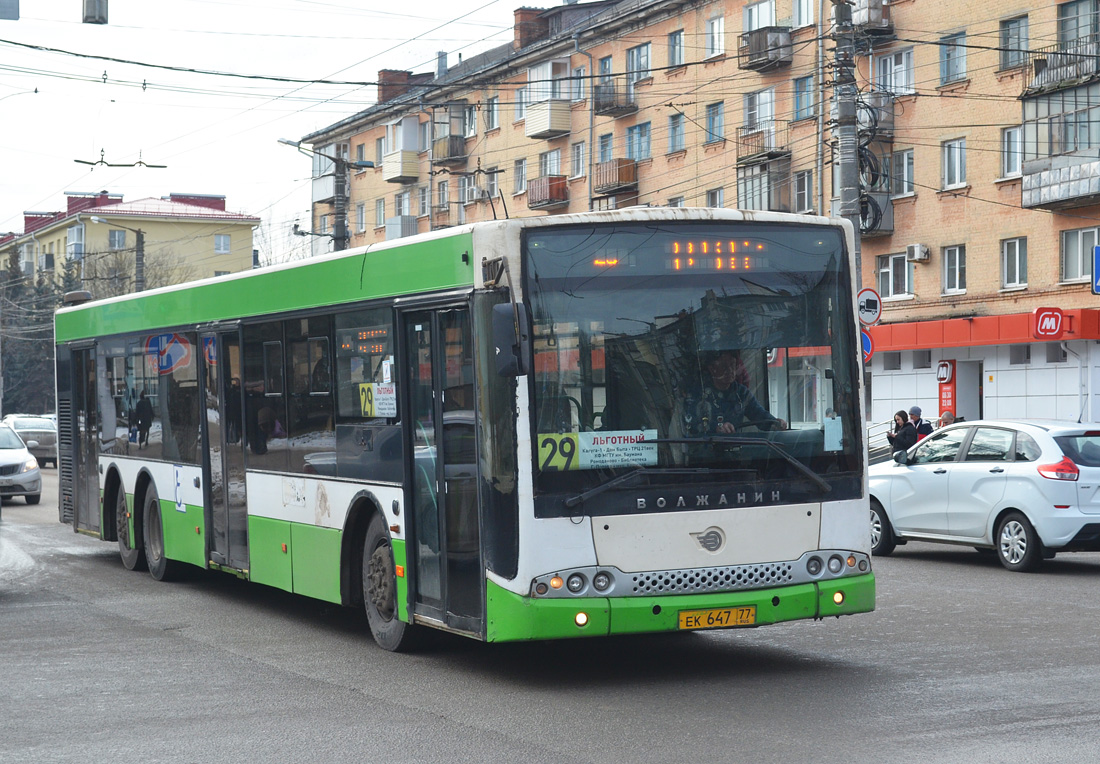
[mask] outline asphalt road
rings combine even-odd
[[[1100,664],[1098,649],[1100,555],[1070,555],[1048,562],[1041,574],[1011,574],[972,550],[912,543],[874,564],[879,583],[878,611],[868,615],[755,629],[600,640],[489,646],[444,636],[418,655],[392,655],[375,647],[359,614],[213,573],[198,572],[183,582],[164,584],[121,568],[114,546],[78,535],[56,522],[56,470],[45,471],[53,491],[35,508],[16,500],[4,505],[0,522],[0,762],[597,762],[1092,762],[1100,758]]]

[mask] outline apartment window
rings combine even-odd
[[[882,298],[905,296],[912,293],[912,265],[907,262],[905,253],[893,254],[876,257],[876,265],[878,276],[878,291]]]
[[[429,150],[431,143],[431,131],[432,123],[429,121],[418,122],[418,151],[423,152]]]
[[[794,120],[808,119],[814,116],[813,77],[811,76],[794,79]]]
[[[356,205],[356,228],[357,232],[364,232],[366,229],[366,214],[365,210],[366,208],[365,203],[361,202]]]
[[[499,97],[495,96],[490,98],[486,101],[485,116],[485,126],[487,131],[495,129],[499,127]]]
[[[527,187],[526,164],[526,159],[519,159],[514,161],[514,170],[513,172],[514,182],[513,193],[518,194],[525,192]]]
[[[669,199],[667,206],[674,208],[684,207],[686,204],[684,196],[678,196]]]
[[[668,66],[673,67],[682,66],[684,63],[684,32],[682,29],[670,33],[667,38],[668,44]]]
[[[438,182],[437,189],[437,206],[445,211],[449,211],[449,186],[448,181],[443,180]]]
[[[357,143],[355,146],[355,157],[357,162],[361,162],[366,161],[366,152],[365,143]]]
[[[948,189],[966,185],[965,139],[958,139],[942,143],[943,171],[943,188]]]
[[[632,126],[627,128],[626,141],[627,139],[626,154],[628,159],[641,160],[650,158],[650,122]]]
[[[944,277],[944,290],[945,294],[965,292],[966,286],[966,257],[964,245],[958,245],[943,248]]]
[[[1096,36],[1100,31],[1100,11],[1097,0],[1075,0],[1071,2],[1062,3],[1058,7],[1058,37],[1060,45],[1064,48],[1069,47],[1077,47],[1084,41]]]
[[[410,195],[408,191],[395,194],[394,199],[394,216],[408,216],[410,213]]]
[[[927,369],[931,368],[931,350],[925,349],[921,350],[916,350],[912,351],[913,369]]]
[[[613,62],[611,56],[607,56],[600,59],[598,63],[599,73],[599,80],[601,84],[605,84],[611,81],[613,73]]]
[[[1092,258],[1093,248],[1098,244],[1098,228],[1094,227],[1083,229],[1062,231],[1062,281],[1074,281],[1092,277]]]
[[[1015,18],[1000,21],[1000,66],[1002,70],[1026,65],[1029,42],[1028,37],[1028,20],[1027,15]]]
[[[668,152],[671,153],[681,151],[685,149],[684,127],[684,115],[678,112],[670,115],[668,127],[669,139]]]
[[[598,162],[609,162],[613,157],[613,134],[603,134],[598,137]]]
[[[458,192],[460,201],[464,204],[472,203],[477,201],[476,185],[474,184],[472,176],[462,175],[458,179]]]
[[[796,172],[794,175],[794,200],[795,212],[813,212],[813,193],[812,170]]]
[[[1027,285],[1027,238],[1022,237],[1002,240],[1001,245],[1002,277],[1002,286],[1006,288],[1023,287]]]
[[[385,137],[378,137],[375,142],[376,147],[375,150],[375,160],[376,166],[381,167],[385,152]]]
[[[376,207],[375,222],[375,227],[383,227],[385,224],[385,199],[377,199],[375,206]]]
[[[1002,159],[1001,166],[1001,177],[1013,177],[1021,175],[1022,165],[1021,130],[1020,126],[1002,129],[1001,148]]]
[[[895,95],[910,94],[914,93],[913,48],[909,48],[891,53],[878,58],[876,64],[876,82],[879,89]]]
[[[774,110],[774,89],[768,89],[744,95],[744,127],[751,129],[759,129],[769,126],[775,117]]]
[[[1045,343],[1047,363],[1064,363],[1068,360],[1066,351],[1060,342],[1052,342],[1050,343]]]
[[[231,250],[231,236],[228,234],[214,234],[214,252],[217,254],[228,254]]]
[[[724,140],[724,102],[718,102],[706,106],[706,143],[720,141]]]
[[[466,105],[463,110],[462,133],[465,137],[471,137],[475,136],[477,132],[476,115],[477,110],[475,105]]]
[[[890,178],[890,193],[894,196],[902,196],[914,193],[914,182],[913,178],[914,162],[914,149],[909,149],[895,152],[891,156],[887,173]]]
[[[743,15],[744,31],[749,32],[761,28],[775,25],[775,5],[774,0],[764,0],[764,2],[760,2],[745,6],[743,10]]]
[[[769,175],[764,164],[752,165],[754,166],[740,168],[737,175],[737,205],[739,209],[767,210],[769,197]]]
[[[949,35],[940,39],[941,85],[965,79],[966,75],[966,33],[958,33],[953,35]]]
[[[514,121],[520,121],[525,119],[525,112],[527,93],[527,87],[521,87],[516,89],[515,94],[515,104]]]
[[[572,98],[575,102],[585,99],[585,85],[587,77],[587,71],[586,67],[582,66],[573,69],[571,86]]]
[[[883,371],[900,371],[901,367],[901,351],[884,351],[882,355],[883,357]]]
[[[421,217],[429,215],[430,197],[430,190],[428,186],[420,186],[417,190],[417,215]]]
[[[1025,365],[1031,363],[1031,346],[1027,344],[1020,345],[1009,345],[1010,355],[1009,361],[1010,365]]]
[[[539,173],[541,177],[561,174],[561,152],[559,148],[551,151],[540,153],[539,158]]]
[[[705,26],[705,56],[708,58],[724,54],[725,50],[724,43],[724,17],[719,16],[714,18],[708,19]]]
[[[110,250],[121,250],[126,248],[126,230],[108,230],[108,246]]]
[[[487,170],[486,175],[485,188],[486,196],[491,199],[497,195],[499,186],[498,179],[499,175],[499,171],[497,167],[492,167]]]
[[[330,228],[329,219],[329,214],[324,214],[319,216],[319,223],[318,227],[321,234],[327,234]]]
[[[631,87],[638,81],[650,77],[650,43],[644,44],[627,49],[627,81]]]
[[[793,0],[793,25],[795,28],[807,26],[814,24],[815,20],[813,12],[813,0]]]
[[[576,178],[586,176],[586,144],[583,142],[578,142],[571,145],[571,167],[570,176]]]
[[[713,208],[721,208],[724,204],[724,188],[717,188],[708,190],[706,191],[706,206]]]

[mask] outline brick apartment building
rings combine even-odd
[[[916,402],[933,417],[948,407],[962,416],[1100,419],[1100,310],[1093,290],[1093,249],[1100,235],[1100,1],[948,4],[942,0],[854,0],[860,106],[863,285],[877,288],[883,300],[882,322],[869,330],[876,349],[868,367],[870,416],[876,422]],[[831,6],[821,0],[714,1],[606,0],[514,11],[514,42],[449,66],[443,53],[432,72],[380,71],[377,104],[301,139],[322,154],[375,167],[351,169],[344,188],[350,246],[497,217],[540,215],[643,204],[733,207],[831,214],[837,207],[831,120],[834,46]],[[314,231],[332,231],[337,190],[331,160],[317,155],[314,164]]]

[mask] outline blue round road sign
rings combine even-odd
[[[874,352],[873,339],[866,329],[861,330],[862,349],[864,362],[868,364]]]

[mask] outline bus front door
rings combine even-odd
[[[408,562],[414,566],[414,612],[457,630],[480,634],[483,629],[483,567],[481,563],[478,512],[473,349],[468,308],[463,307],[407,313],[403,316],[409,413],[406,419],[410,479],[406,481],[406,505],[412,508],[413,522],[408,547]]]
[[[75,350],[72,355],[73,385],[73,399],[72,414],[75,419],[75,473],[78,477],[73,491],[75,500],[74,515],[74,528],[78,530],[100,532],[100,493],[98,464],[99,446],[99,413],[97,409],[95,353],[93,349]]]
[[[206,409],[205,423],[208,460],[204,479],[211,562],[237,570],[247,570],[249,566],[247,535],[247,514],[242,429],[240,373],[241,358],[238,333],[234,331],[204,334],[202,338]]]

